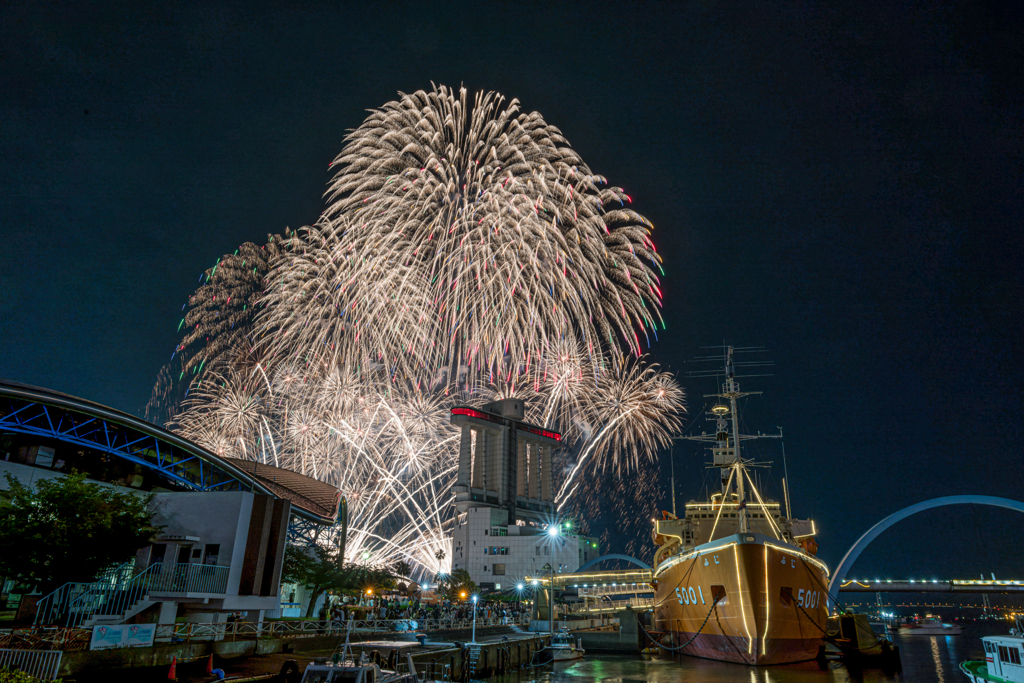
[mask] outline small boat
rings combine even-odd
[[[944,623],[939,619],[929,615],[924,618],[911,623],[901,625],[898,630],[900,635],[959,635],[962,629],[959,625]]]
[[[566,630],[561,630],[553,635],[550,645],[543,650],[549,652],[553,662],[568,661],[582,658],[586,653],[580,642],[574,641],[570,633]]]
[[[960,665],[960,669],[972,683],[994,682],[999,683],[1024,683],[1024,638],[1021,634],[1023,629],[1019,619],[1016,628],[1010,630],[1010,635],[983,637],[982,641],[985,652],[985,661],[975,660],[964,661]]]
[[[344,652],[325,660],[317,660],[305,667],[300,683],[429,683],[437,678],[427,675],[419,675],[412,659],[412,651],[421,647],[417,642],[376,641],[353,644],[346,643]],[[451,680],[447,665],[442,665],[440,672],[440,680]]]

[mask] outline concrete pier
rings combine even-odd
[[[270,638],[226,641],[159,644],[153,647],[94,651],[66,652],[62,658],[59,676],[83,682],[128,679],[157,669],[165,674],[173,659],[177,660],[179,681],[209,681],[204,665],[212,653],[216,668],[222,668],[231,677],[252,677],[277,674],[286,661],[295,660],[301,670],[308,664],[319,659],[327,659],[344,644],[344,636],[309,636]],[[508,627],[477,628],[477,643],[481,648],[474,679],[530,665],[537,651],[543,649],[550,639],[548,634],[519,633]],[[413,658],[417,668],[439,670],[448,665],[454,681],[468,665],[470,632],[440,631],[428,634],[427,644],[413,649]],[[409,642],[413,634],[391,637],[369,634],[352,634],[352,642],[388,640]]]

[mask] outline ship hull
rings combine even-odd
[[[780,664],[814,659],[818,655],[827,618],[827,571],[824,564],[794,546],[757,534],[738,534],[694,549],[663,561],[655,571],[656,589],[654,630],[666,633],[661,643],[674,648],[688,643],[680,653],[706,658],[755,665]]]

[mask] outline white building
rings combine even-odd
[[[552,453],[560,444],[561,434],[524,423],[523,402],[517,398],[486,404],[482,409],[459,407],[452,410],[452,422],[462,428],[458,477],[453,487],[458,520],[453,531],[452,569],[465,569],[482,589],[507,590],[524,577],[555,571],[565,573],[574,571],[583,563],[599,555],[598,539],[580,535],[563,526],[556,537],[548,533],[550,526],[559,523],[552,490]]]

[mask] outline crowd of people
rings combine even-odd
[[[381,596],[356,602],[349,597],[330,605],[325,604],[321,612],[321,618],[344,623],[354,613],[356,619],[369,621],[384,620],[450,621],[469,620],[473,618],[474,603],[463,601],[453,601],[446,599],[433,603],[422,602],[417,598]],[[530,605],[518,601],[510,602],[482,600],[476,604],[476,619],[482,623],[508,624],[520,623],[530,611]]]

